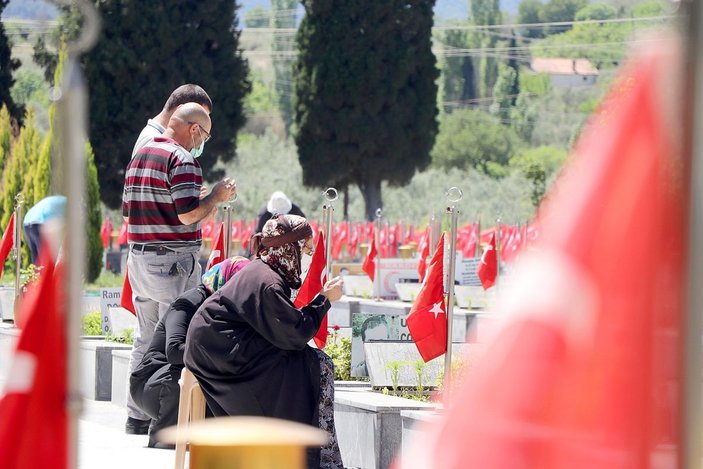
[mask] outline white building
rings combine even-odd
[[[557,58],[535,58],[531,61],[530,68],[536,73],[545,73],[549,75],[553,86],[561,88],[584,86],[590,86],[595,84],[599,73],[589,60],[581,58],[579,59]]]

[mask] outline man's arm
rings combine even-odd
[[[196,223],[205,218],[215,208],[217,204],[231,200],[236,194],[236,183],[229,178],[225,179],[215,184],[210,194],[200,199],[198,207],[190,211],[178,215],[179,219],[184,225],[188,225]]]

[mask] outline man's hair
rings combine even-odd
[[[194,84],[187,84],[180,86],[173,91],[164,105],[164,111],[171,112],[181,105],[190,102],[194,102],[203,106],[212,111],[213,107],[211,99],[202,87]]]

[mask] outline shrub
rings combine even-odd
[[[82,335],[97,336],[102,334],[101,314],[98,310],[85,315],[82,318]]]

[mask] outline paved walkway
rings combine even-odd
[[[79,422],[78,447],[78,469],[172,469],[174,464],[175,451],[150,448],[147,447],[148,436],[144,435],[127,435],[124,431],[124,425],[126,418],[126,409],[106,401],[84,400],[84,409]]]

